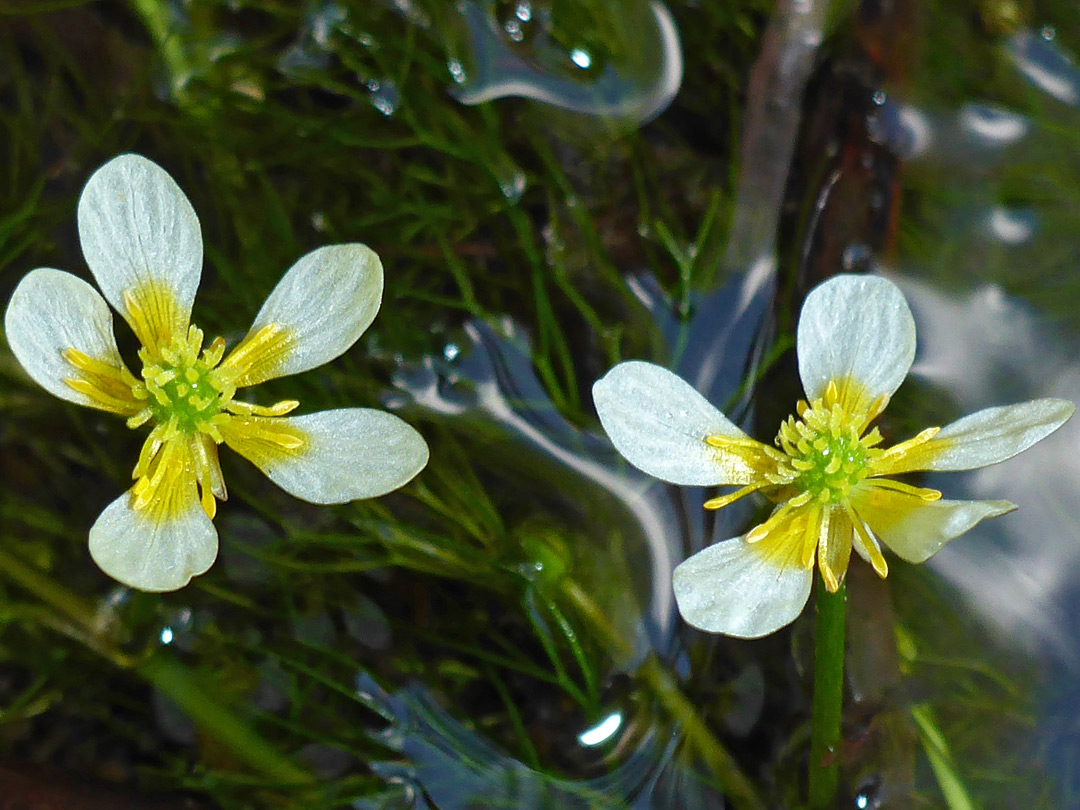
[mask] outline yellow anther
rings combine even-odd
[[[800,507],[808,503],[812,500],[812,493],[805,491],[791,498],[788,502],[791,507],[795,508]]]
[[[203,361],[210,368],[216,367],[220,362],[224,354],[225,346],[225,341],[221,336],[217,336],[203,352]]]
[[[127,428],[134,429],[148,422],[153,416],[152,412],[149,408],[145,408],[126,421]]]
[[[707,501],[703,504],[703,508],[713,510],[722,508],[761,488],[768,484],[764,480],[741,488],[727,495],[714,498]]]

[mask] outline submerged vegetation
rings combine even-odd
[[[1070,3],[1045,3],[1014,20],[1003,3],[899,4],[887,19],[847,2],[830,7],[804,98],[792,172],[771,215],[778,258],[774,286],[730,258],[743,185],[769,173],[742,160],[752,74],[779,6],[761,1],[668,4],[680,36],[684,74],[678,96],[656,119],[613,118],[514,97],[464,104],[483,41],[454,4],[436,1],[290,3],[271,0],[28,0],[0,11],[0,303],[33,267],[58,267],[88,278],[71,223],[86,177],[117,153],[144,153],[171,173],[200,214],[206,255],[193,321],[234,346],[287,266],[319,245],[365,242],[386,268],[381,315],[351,351],[317,370],[260,384],[258,404],[300,400],[306,412],[353,406],[390,409],[417,427],[432,448],[430,466],[406,487],[383,498],[320,508],[292,499],[240,458],[221,458],[230,501],[216,518],[222,554],[212,570],[176,593],[155,596],[118,587],[91,563],[86,538],[99,512],[128,486],[142,436],[37,388],[0,341],[0,775],[12,768],[36,791],[125,791],[153,806],[242,808],[721,807],[799,806],[808,752],[813,616],[757,643],[706,636],[679,623],[669,588],[673,566],[712,540],[735,536],[766,515],[751,503],[705,515],[706,492],[653,485],[621,463],[599,429],[589,388],[624,358],[675,367],[755,438],[771,438],[796,394],[791,340],[802,294],[827,275],[886,261],[908,285],[928,362],[899,390],[881,427],[890,443],[980,407],[1051,394],[1076,399],[1075,368],[1080,108],[1065,92],[1080,80],[1053,56],[1080,51],[1080,31]],[[1060,584],[1044,626],[1006,585],[1024,574],[1019,543],[1076,538],[1067,474],[1044,488],[1038,460],[991,488],[1037,519],[957,541],[988,550],[980,584],[1015,596],[996,624],[987,619],[970,570],[897,567],[886,583],[857,561],[849,576],[848,686],[842,735],[840,807],[1059,807],[1078,800],[1076,689],[1066,677],[1078,644]],[[653,12],[645,0],[474,1],[508,53],[520,56],[552,93],[614,73],[619,93],[646,93],[662,60],[641,42]],[[1057,77],[1058,97],[1036,80],[1031,59]],[[970,347],[982,364],[942,354],[942,345]],[[138,368],[136,341],[119,335],[119,353]],[[950,342],[934,326],[955,321],[968,330]]]

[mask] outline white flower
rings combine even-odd
[[[286,273],[258,313],[248,334],[227,354],[220,336],[204,347],[203,332],[189,320],[201,273],[203,248],[199,222],[189,201],[166,171],[139,155],[117,156],[93,174],[79,199],[78,222],[82,251],[105,299],[89,284],[68,273],[46,267],[30,271],[15,288],[5,316],[5,331],[12,351],[30,377],[58,398],[125,416],[129,427],[152,426],[134,470],[135,485],[103,511],[89,532],[91,557],[107,574],[132,587],[148,591],[174,591],[209,569],[217,555],[218,537],[211,520],[226,491],[218,459],[218,445],[225,443],[257,466],[279,486],[299,498],[322,505],[382,495],[407,483],[426,465],[429,450],[420,434],[396,416],[376,410],[350,408],[285,418],[300,403],[287,400],[265,408],[235,398],[239,389],[273,378],[305,371],[334,359],[351,347],[373,320],[381,302],[383,275],[378,255],[362,244],[328,245],[305,255]],[[140,342],[141,375],[131,374],[118,351],[107,301],[128,323]]]
[[[915,471],[955,471],[987,466],[1017,455],[1061,426],[1076,410],[1071,402],[1051,398],[986,409],[941,428],[932,428],[888,449],[879,448],[882,438],[877,428],[867,431],[907,374],[915,354],[915,324],[907,304],[897,286],[879,277],[838,275],[807,295],[796,333],[799,371],[807,398],[780,428],[773,447],[751,439],[679,377],[659,366],[637,361],[620,363],[593,386],[594,399],[602,425],[619,452],[635,467],[665,481],[682,485],[739,487],[704,504],[705,508],[718,509],[756,490],[778,504],[767,520],[744,535],[708,547],[680,564],[674,572],[674,592],[685,621],[702,630],[747,638],[764,636],[795,620],[809,598],[815,557],[827,589],[837,590],[846,573],[852,547],[884,578],[888,570],[881,543],[908,562],[922,563],[952,539],[987,518],[999,516],[1017,507],[1005,501],[949,501],[936,492],[885,477]]]

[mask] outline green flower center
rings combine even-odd
[[[186,332],[175,335],[169,344],[153,355],[145,348],[138,353],[143,362],[142,381],[133,386],[133,394],[140,399],[144,399],[151,418],[159,425],[171,424],[181,433],[195,433],[225,407],[235,390],[223,383],[214,371],[221,360],[225,344],[220,338],[202,351],[203,332],[193,325]]]
[[[801,491],[822,503],[842,503],[854,488],[870,473],[869,459],[876,452],[871,449],[882,440],[876,429],[865,436],[860,436],[865,427],[865,416],[847,413],[838,402],[828,407],[819,399],[810,404],[800,403],[799,418],[792,416],[782,425],[776,439],[776,445],[783,450],[784,458],[778,461],[780,475]]]

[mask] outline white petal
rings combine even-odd
[[[904,379],[913,361],[916,346],[915,323],[904,296],[894,284],[880,277],[857,275],[839,275],[811,290],[804,304],[797,329],[797,352],[800,376],[809,401],[822,397],[829,383],[851,380],[860,385],[867,399],[863,406],[882,395],[891,396]]]
[[[55,396],[79,404],[94,407],[95,403],[89,397],[66,384],[63,380],[76,377],[76,369],[61,355],[64,350],[74,348],[92,358],[119,369],[123,364],[113,336],[112,315],[106,303],[92,286],[69,273],[49,268],[39,268],[28,273],[20,282],[12,295],[5,316],[4,329],[13,354],[32,379]]]
[[[379,496],[403,486],[420,472],[428,462],[429,452],[425,441],[417,431],[398,417],[383,411],[357,408],[325,411],[280,420],[301,432],[305,439],[304,449],[298,454],[268,454],[246,443],[227,427],[223,428],[227,444],[253,462],[276,484],[294,496],[313,503],[328,504]]]
[[[165,519],[156,517],[152,507],[136,511],[131,508],[131,491],[122,495],[104,510],[90,530],[89,541],[90,553],[97,565],[109,576],[129,586],[143,591],[164,592],[176,590],[186,585],[191,578],[207,571],[216,559],[219,535],[200,505],[192,481],[179,514]]]
[[[676,600],[683,618],[691,625],[704,631],[744,638],[757,638],[773,632],[793,621],[805,606],[811,589],[813,572],[797,563],[797,543],[792,546],[793,555],[783,559],[763,554],[761,549],[736,537],[708,547],[689,558],[675,569],[673,583]]]
[[[943,500],[928,502],[907,494],[885,489],[860,490],[852,499],[852,506],[882,542],[900,557],[908,562],[921,563],[937,553],[947,542],[969,530],[983,520],[1003,515],[1017,508],[1014,504],[1004,501],[965,501]]]
[[[162,286],[172,292],[181,326],[186,325],[201,275],[203,246],[199,221],[191,204],[177,184],[161,167],[140,155],[126,154],[112,159],[93,174],[83,190],[78,206],[78,225],[81,245],[86,260],[106,299],[135,328],[124,301],[124,293],[152,285]]]
[[[935,438],[911,450],[896,462],[885,467],[890,475],[914,470],[947,471],[968,470],[995,464],[1017,455],[1062,426],[1072,415],[1075,410],[1073,403],[1059,399],[1040,399],[1014,405],[990,408],[977,412],[945,426]]]
[[[618,364],[593,385],[593,399],[602,425],[615,447],[632,465],[652,476],[671,483],[689,485],[747,484],[757,478],[754,468],[741,457],[722,453],[704,442],[707,436],[723,436],[745,440],[749,438],[689,384],[673,373],[657,365],[640,361],[629,361]]]
[[[383,270],[378,255],[364,244],[355,243],[321,247],[307,254],[294,264],[271,293],[256,317],[247,338],[254,337],[263,327],[274,324],[282,328],[288,340],[284,351],[276,353],[254,366],[238,381],[238,385],[252,385],[267,379],[302,372],[323,364],[339,356],[351,347],[373,321],[379,309],[383,288]]]

